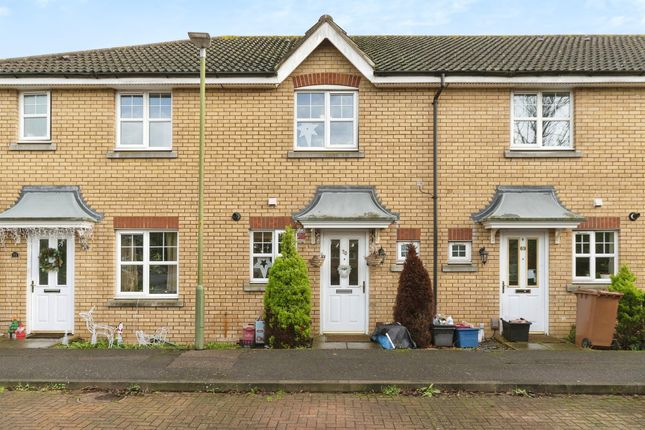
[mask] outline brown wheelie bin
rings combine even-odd
[[[575,293],[577,297],[576,336],[576,345],[586,348],[591,347],[611,347],[616,324],[618,304],[623,295],[622,293],[587,289],[578,289]]]

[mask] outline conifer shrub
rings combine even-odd
[[[609,288],[610,291],[619,292],[623,294],[618,306],[617,324],[615,334],[616,339],[621,348],[638,350],[643,348],[645,344],[645,292],[636,287],[635,283],[637,278],[626,265],[623,265],[617,274],[611,276],[611,284]]]
[[[394,320],[400,323],[408,329],[413,339],[420,348],[430,346],[432,317],[434,307],[432,286],[429,275],[417,253],[414,245],[409,245],[406,259],[399,279],[399,283],[394,311]]]
[[[265,327],[268,344],[275,348],[293,348],[311,346],[311,307],[312,293],[307,271],[307,266],[304,260],[297,252],[294,230],[288,226],[281,239],[281,256],[276,259],[269,271],[268,280],[264,295]]]

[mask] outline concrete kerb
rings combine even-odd
[[[140,390],[150,392],[202,392],[219,393],[259,391],[264,392],[272,392],[281,391],[294,393],[299,392],[324,393],[380,393],[386,386],[394,386],[410,391],[432,385],[444,392],[508,393],[518,388],[528,393],[547,394],[645,395],[645,384],[623,384],[619,385],[605,384],[514,384],[493,382],[460,383],[421,381],[415,383],[394,380],[377,382],[371,381],[277,381],[272,380],[252,381],[221,381],[205,382],[183,381],[121,381],[51,380],[47,381],[23,379],[0,381],[0,386],[10,389],[26,385],[35,389],[46,389],[55,385],[57,390],[63,385],[66,389],[75,390],[91,388],[101,390],[125,390],[137,385]]]

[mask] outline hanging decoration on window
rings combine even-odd
[[[29,227],[25,228],[21,227],[0,227],[0,247],[4,247],[8,239],[16,244],[21,243],[22,239],[27,238],[33,235],[42,236],[64,236],[75,235],[78,237],[81,248],[86,251],[90,248],[89,242],[92,238],[93,230],[91,226],[84,226],[80,227]]]
[[[320,124],[303,123],[298,125],[299,137],[304,137],[307,143],[307,147],[311,147],[312,137],[318,135],[316,129]]]
[[[61,251],[55,248],[41,248],[39,256],[39,267],[42,272],[46,272],[57,271],[63,266],[64,262],[64,257]]]
[[[349,277],[350,274],[352,269],[350,265],[344,264],[338,266],[338,272],[341,278],[345,279]]]
[[[258,258],[257,261],[253,267],[256,269],[260,270],[261,274],[262,274],[262,278],[267,278],[268,273],[269,269],[272,265],[272,263],[271,258]]]

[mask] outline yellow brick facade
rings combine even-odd
[[[57,88],[51,91],[53,152],[10,151],[9,146],[18,136],[18,90],[0,90],[0,170],[2,174],[0,210],[13,204],[22,185],[79,185],[86,201],[106,217],[97,225],[88,252],[76,245],[75,332],[86,334],[78,313],[95,305],[97,321],[125,324],[125,341],[134,342],[134,330],[152,331],[158,326],[168,326],[172,340],[186,344],[193,341],[197,216],[198,90],[177,88],[173,90],[173,146],[177,159],[109,159],[105,154],[115,148],[115,89],[74,90]],[[274,89],[209,89],[207,93],[205,258],[206,340],[238,340],[242,326],[262,313],[262,293],[243,291],[249,280],[249,216],[288,216],[308,205],[318,185],[373,185],[385,206],[400,214],[399,227],[421,229],[421,256],[430,272],[432,268],[432,198],[417,190],[417,180],[424,181],[426,189],[432,189],[432,89],[376,88],[363,77],[359,90],[359,146],[365,158],[293,159],[286,156],[293,147],[294,88],[291,77]],[[625,215],[643,201],[644,164],[639,149],[645,135],[645,89],[575,89],[575,146],[584,156],[576,159],[508,159],[503,156],[509,144],[510,88],[472,89],[448,88],[441,97],[439,167],[439,265],[446,263],[448,227],[474,227],[473,258],[477,273],[439,273],[439,311],[473,322],[486,322],[499,315],[499,244],[490,244],[488,231],[473,224],[469,215],[487,205],[497,185],[553,185],[568,208],[585,216],[621,216],[620,262],[629,264],[639,277],[645,276],[645,263],[638,246],[645,238],[639,222],[629,224]],[[128,307],[108,305],[115,296],[115,243],[114,216],[179,216],[180,299],[175,307]],[[564,231],[559,245],[550,234],[550,332],[564,336],[575,317],[575,297],[564,289],[571,280],[571,233]],[[26,287],[27,246],[24,242],[0,248],[0,323],[3,327],[13,315],[26,320]],[[396,224],[380,233],[380,241],[387,254],[384,265],[370,268],[369,330],[379,321],[391,321],[399,273],[389,270],[396,257]],[[293,75],[318,72],[359,73],[329,43],[324,43],[297,68]],[[320,269],[309,267],[313,296],[314,334],[320,331]],[[320,244],[300,243],[299,250],[306,259],[320,253]],[[490,252],[488,264],[479,264],[475,251],[484,245]],[[604,207],[593,209],[592,198],[603,197]],[[278,207],[267,206],[267,197],[278,197]],[[231,219],[233,211],[243,216],[237,223]]]

